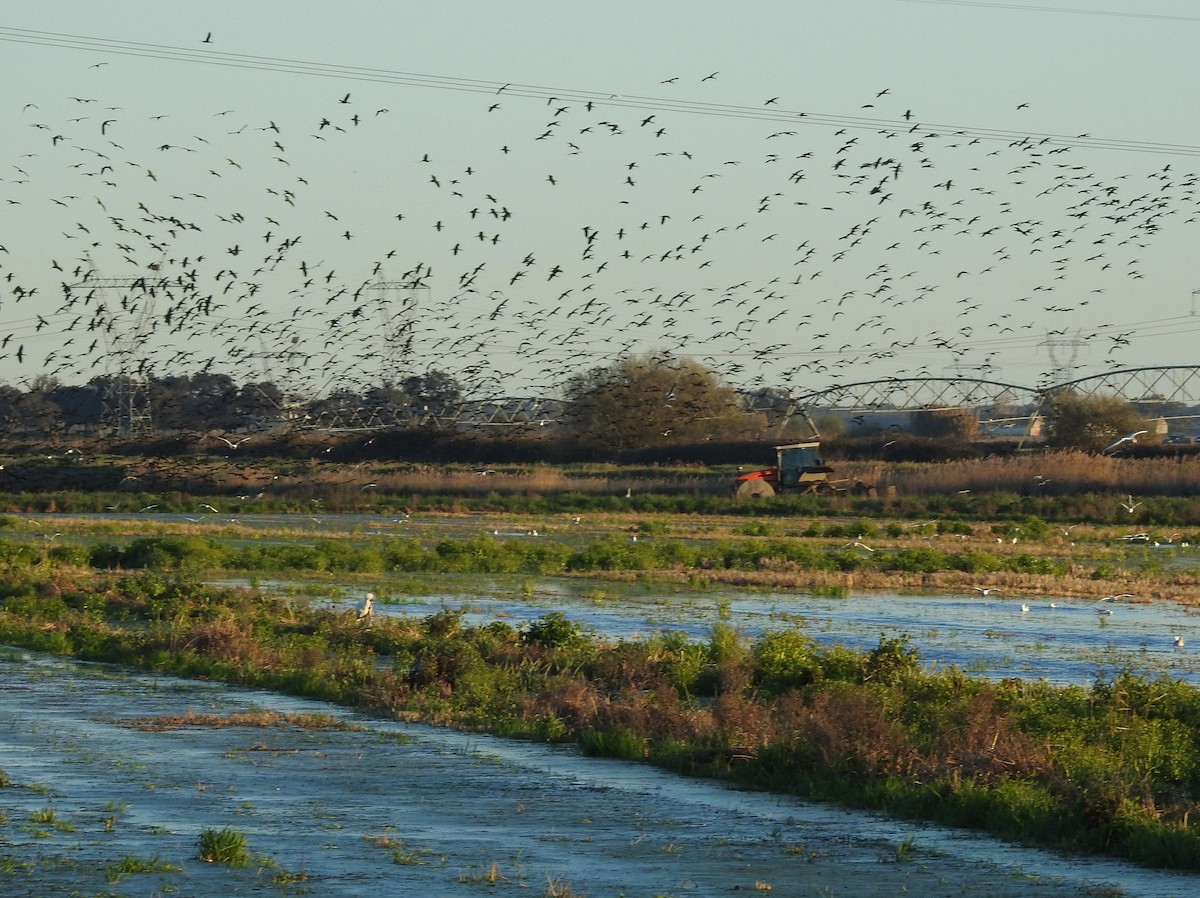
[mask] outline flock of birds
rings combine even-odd
[[[378,87],[315,91],[293,108],[149,109],[105,92],[106,72],[133,62],[115,59],[80,68],[78,93],[26,102],[15,91],[0,103],[8,138],[0,171],[0,205],[9,224],[0,251],[0,369],[67,382],[216,371],[242,382],[271,381],[293,396],[365,390],[412,372],[449,371],[472,396],[551,394],[576,375],[638,353],[695,359],[737,387],[791,390],[889,376],[943,375],[948,368],[995,376],[1008,353],[1033,354],[1045,340],[1087,339],[1104,364],[1119,368],[1136,335],[1119,321],[1157,239],[1186,232],[1200,214],[1197,176],[1168,159],[1116,158],[1079,137],[1017,136],[923,124],[921,110],[883,87],[836,121],[787,108],[786,97],[767,97],[727,114],[682,112],[670,101],[519,95],[502,83],[489,95],[445,96],[434,91],[381,99]],[[719,73],[663,78],[658,91],[702,93]]]
[[[1122,593],[1102,597],[1088,605],[1102,618],[1114,614],[1110,603],[1137,598],[1134,594]],[[983,597],[1002,594],[1000,589],[993,587],[971,587]],[[1180,634],[1172,634],[1171,639],[1173,647],[1178,650],[1185,648],[1185,637]],[[1033,605],[1029,602],[1021,601],[1019,608],[1022,616],[1029,615],[1033,609]],[[1057,610],[1064,606],[1055,601],[1050,601],[1045,607],[1051,610]]]

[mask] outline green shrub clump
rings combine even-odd
[[[206,828],[199,834],[197,859],[207,862],[224,864],[233,867],[245,867],[249,865],[251,858],[246,837],[243,833],[226,827],[220,830]]]

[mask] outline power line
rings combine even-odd
[[[988,2],[976,2],[976,0],[901,0],[901,2],[920,3],[930,5],[946,5],[972,7],[1007,9],[1032,12],[1054,12],[1081,15],[1149,19],[1158,20],[1200,22],[1200,17],[1131,12],[1078,9],[1060,7]]]
[[[573,101],[587,104],[804,125],[892,131],[897,134],[911,133],[923,139],[941,136],[959,136],[1029,145],[1037,144],[1185,156],[1200,156],[1200,145],[1179,144],[1033,132],[791,110],[621,94],[612,92],[463,78],[313,62],[277,57],[238,54],[15,28],[0,26],[0,42],[45,46],[242,69],[272,71],[354,81],[392,84],[422,89],[491,94],[547,100]],[[945,2],[949,0],[908,0],[908,2]]]

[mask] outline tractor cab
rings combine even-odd
[[[826,466],[820,452],[820,441],[805,442],[775,447],[777,452],[778,486],[783,489],[809,489],[814,484],[826,481],[833,469]]]
[[[755,498],[774,495],[781,492],[821,492],[829,488],[828,476],[834,470],[825,464],[820,452],[820,443],[817,439],[804,442],[775,447],[777,454],[777,466],[743,474],[738,477],[735,483],[735,495],[745,498]]]

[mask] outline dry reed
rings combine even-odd
[[[1200,495],[1200,456],[1191,455],[1174,457],[1127,459],[1077,451],[1059,451],[975,460],[960,460],[931,464],[871,465],[874,481],[896,486],[897,493],[905,495],[953,494],[963,491],[980,492],[1003,491],[1024,494],[1055,495],[1075,495],[1083,493],[1121,493],[1138,495],[1191,496]]]

